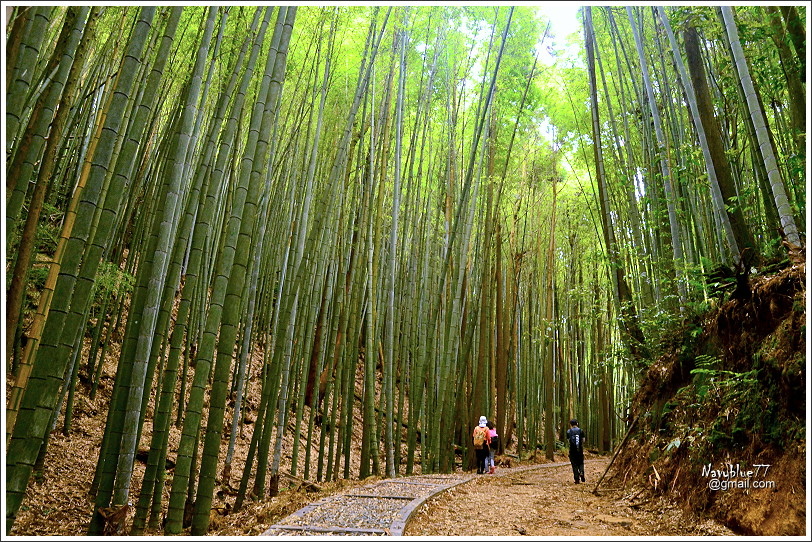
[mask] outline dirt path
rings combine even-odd
[[[404,533],[407,536],[473,536],[486,534],[500,536],[573,536],[710,535],[734,535],[732,531],[712,521],[699,522],[685,516],[674,507],[654,509],[654,504],[631,507],[627,492],[605,490],[602,484],[599,497],[592,494],[595,483],[606,467],[608,459],[603,458],[585,462],[587,484],[573,484],[572,473],[570,466],[552,467],[496,476],[483,475],[471,482],[458,486],[439,495],[413,515]]]

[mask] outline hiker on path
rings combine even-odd
[[[496,468],[494,459],[498,446],[498,435],[494,425],[491,421],[487,421],[488,433],[488,442],[489,454],[486,460],[486,472],[490,474],[495,473]]]
[[[579,427],[576,418],[570,421],[571,428],[567,432],[567,438],[569,442],[569,457],[572,466],[574,478],[574,482],[578,484],[585,481],[584,472],[584,463],[583,446],[586,436],[584,431]]]
[[[487,424],[487,420],[485,416],[481,416],[479,419],[479,424],[474,429],[472,437],[477,463],[477,474],[484,474],[486,470],[486,459],[489,454],[489,449],[488,445],[489,439]]]

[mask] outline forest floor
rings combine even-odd
[[[729,301],[703,325],[710,337],[722,344],[711,349],[706,338],[688,348],[677,343],[672,354],[653,364],[634,400],[634,413],[647,419],[647,429],[628,442],[596,496],[591,492],[610,459],[593,455],[586,465],[587,484],[573,485],[570,466],[553,467],[493,476],[486,475],[441,494],[418,511],[405,531],[408,536],[469,536],[473,534],[556,536],[608,536],[783,534],[802,534],[806,512],[805,392],[805,269],[796,265],[772,277],[753,279],[753,301]],[[85,534],[93,505],[88,493],[98,457],[115,370],[112,360],[119,359],[114,345],[103,373],[96,399],[88,398],[86,382],[78,386],[74,420],[69,435],[61,434],[62,418],[50,438],[42,471],[33,475],[11,534],[29,536],[75,536]],[[258,535],[282,518],[323,497],[377,481],[373,478],[319,483],[315,488],[284,475],[279,495],[256,502],[249,500],[239,512],[230,510],[255,421],[259,371],[253,371],[246,405],[247,421],[237,440],[233,476],[218,486],[209,533],[218,536]],[[772,464],[771,478],[780,482],[780,491],[710,492],[696,465],[723,462]],[[700,354],[725,357],[714,370],[723,375],[752,370],[756,356],[765,386],[741,389],[732,384],[707,399],[715,401],[718,395],[732,395],[724,412],[722,402],[697,404],[692,361]],[[781,449],[755,438],[765,431],[743,415],[749,413],[760,419],[769,414],[796,434],[797,446]],[[696,437],[692,447],[674,445],[691,437],[696,426],[714,435],[737,435],[735,422],[747,429],[745,447],[732,440],[725,449],[738,453],[730,458],[713,452],[711,440]],[[136,500],[145,464],[139,456],[130,498]],[[170,458],[176,453],[180,430],[173,425],[170,436]],[[152,423],[147,424],[138,450],[147,451]],[[291,472],[289,452],[285,452],[279,472]],[[261,367],[262,355],[256,351],[253,365]],[[709,517],[715,517],[736,529],[732,531]],[[669,417],[662,413],[670,398]],[[7,395],[13,380],[7,374]],[[359,410],[354,428],[361,428]],[[660,482],[651,488],[652,475]],[[284,449],[291,450],[288,435]],[[157,528],[146,534],[161,535]]]
[[[610,458],[603,457],[585,461],[586,483],[574,484],[570,465],[523,471],[512,474],[496,471],[503,476],[482,475],[471,482],[457,486],[437,496],[415,514],[404,532],[405,536],[481,536],[485,534],[495,536],[571,536],[579,538],[593,536],[720,536],[735,535],[732,531],[712,520],[702,520],[684,514],[677,506],[660,499],[653,501],[638,498],[639,491],[601,486],[597,495],[593,494],[595,484],[607,466]],[[566,461],[565,455],[557,461]]]
[[[725,535],[734,533],[717,523],[685,516],[676,505],[672,506],[659,499],[650,502],[632,487],[620,491],[602,483],[598,497],[591,492],[609,461],[609,457],[589,455],[586,467],[587,484],[574,485],[570,466],[524,470],[499,467],[497,476],[484,475],[440,494],[418,510],[410,521],[404,534],[408,536],[444,536],[469,535],[473,532],[507,536],[528,535],[561,536],[626,535]],[[68,437],[55,430],[50,440],[48,454],[42,474],[33,479],[11,534],[29,536],[77,536],[85,533],[92,503],[87,494],[96,460],[94,447],[100,438],[101,427],[95,417],[83,412],[77,418],[73,431]],[[239,512],[217,509],[212,512],[210,536],[258,536],[271,525],[299,509],[326,496],[376,482],[378,477],[362,480],[342,480],[320,484],[318,491],[310,492],[304,487],[289,486],[275,497],[255,502],[249,500]],[[555,462],[567,462],[566,455],[556,455]],[[160,530],[148,530],[147,535],[162,535]],[[533,464],[530,460],[516,465],[525,467]]]
[[[661,498],[650,500],[635,487],[615,488],[602,484],[597,496],[592,491],[610,459],[604,456],[593,456],[585,462],[587,483],[573,484],[571,469],[568,465],[526,470],[499,467],[496,476],[485,475],[441,493],[418,510],[407,525],[404,536],[469,536],[473,533],[486,533],[498,536],[604,536],[703,535],[722,536],[736,534],[713,520],[702,520],[684,513],[676,503],[672,504]],[[77,450],[78,438],[54,434],[49,452],[54,460],[47,463],[43,476],[29,485],[29,495],[11,534],[32,536],[76,536],[84,533],[91,503],[86,496],[86,471],[92,472],[93,455]],[[363,480],[344,480],[323,484],[319,492],[308,492],[304,489],[282,491],[279,496],[258,502],[250,502],[237,513],[213,511],[210,534],[218,536],[258,535],[287,515],[330,494],[373,483],[379,479],[374,477]],[[555,457],[555,462],[567,462],[566,455]],[[161,531],[147,531],[147,534],[160,535]]]

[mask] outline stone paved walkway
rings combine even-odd
[[[331,495],[308,505],[270,526],[262,536],[296,535],[303,536],[341,535],[348,536],[401,536],[410,518],[421,505],[434,496],[455,486],[475,479],[477,474],[457,473],[410,476],[381,480],[345,493]],[[513,468],[499,468],[493,476],[502,476],[539,468],[563,466],[570,463],[556,462]]]

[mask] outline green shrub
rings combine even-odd
[[[113,263],[106,261],[102,261],[97,272],[94,284],[94,293],[93,310],[97,311],[101,305],[108,296],[117,297],[131,293],[134,287],[135,280],[134,276],[122,270]]]
[[[45,254],[51,256],[55,254],[59,240],[62,223],[63,212],[50,204],[45,203],[40,217],[40,221],[37,226],[35,248],[36,252]]]

